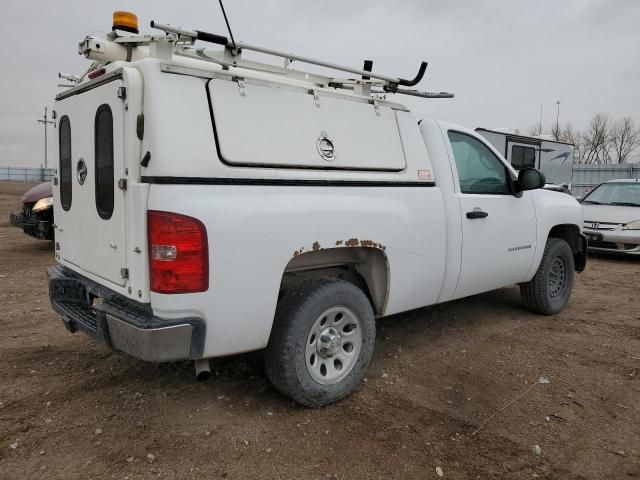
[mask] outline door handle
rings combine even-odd
[[[488,213],[478,209],[473,209],[475,210],[466,213],[466,217],[469,219],[475,219],[484,218],[488,217]]]

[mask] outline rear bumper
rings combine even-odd
[[[196,317],[187,317],[176,319],[165,319],[154,316],[149,304],[142,304],[126,298],[60,265],[48,268],[49,291],[52,308],[61,316],[66,328],[72,332],[81,331],[112,348],[149,362],[161,362],[200,358],[202,356],[205,334],[205,325],[203,319]]]
[[[47,220],[37,220],[28,218],[21,212],[10,212],[10,223],[14,226],[22,229],[27,234],[35,238],[42,239],[53,239],[53,235],[52,222]]]

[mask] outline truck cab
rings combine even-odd
[[[411,81],[369,73],[361,81],[346,80],[245,60],[224,37],[160,25],[166,34],[156,37],[112,33],[108,39],[86,38],[80,49],[95,62],[79,84],[56,97],[60,152],[54,188],[56,266],[49,268],[50,301],[70,331],[82,331],[113,348],[149,362],[194,360],[199,377],[207,377],[208,359],[254,350],[264,350],[266,370],[276,388],[305,406],[319,407],[340,399],[356,388],[366,371],[375,343],[375,319],[507,286],[520,285],[525,306],[539,314],[557,314],[569,300],[575,272],[585,268],[586,253],[581,206],[571,197],[543,189],[544,175],[532,168],[517,171],[476,131],[433,119],[417,120],[408,108],[389,97]],[[191,40],[202,37],[224,46],[222,51],[195,49]]]

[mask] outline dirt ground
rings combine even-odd
[[[357,479],[361,478],[436,479],[438,466],[446,479],[536,478],[553,479],[613,479],[640,478],[640,260],[600,257],[591,259],[586,272],[578,276],[570,305],[557,317],[540,317],[524,311],[515,287],[383,319],[378,324],[377,349],[365,383],[349,398],[325,409],[311,410],[297,406],[274,390],[265,375],[259,353],[217,360],[211,381],[197,383],[190,362],[154,365],[110,351],[82,334],[69,334],[49,306],[44,268],[54,263],[50,243],[31,239],[8,224],[8,216],[29,184],[0,182],[0,479],[88,479],[207,478]],[[479,433],[472,434],[491,415],[535,385],[526,395],[491,419]],[[542,375],[551,383],[536,383]]]

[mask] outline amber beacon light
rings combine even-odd
[[[121,30],[133,33],[139,33],[138,26],[138,19],[136,15],[130,12],[126,11],[115,11],[113,14],[113,23],[112,30]]]

